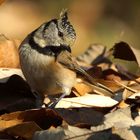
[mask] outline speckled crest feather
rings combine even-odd
[[[61,13],[60,14],[60,19],[68,19],[67,13],[67,9],[62,9]]]
[[[70,22],[69,22],[67,13],[67,9],[63,9],[60,14],[60,18],[58,20],[59,27],[63,29],[61,30],[64,30],[67,35],[70,36],[71,36],[71,38],[75,40],[76,38],[76,34],[74,29]]]

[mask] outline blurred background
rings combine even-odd
[[[139,40],[140,32],[140,0],[81,0],[5,0],[0,6],[0,33],[4,34],[10,38],[22,40],[31,32],[41,24],[46,21],[49,21],[50,19],[58,17],[60,12],[63,8],[67,8],[69,13],[69,18],[75,29],[77,34],[77,38],[75,43],[73,47],[73,55],[77,55],[83,52],[90,44],[95,43],[100,43],[108,47],[112,47],[116,42],[121,41],[126,41],[135,47],[140,48],[140,38]]]

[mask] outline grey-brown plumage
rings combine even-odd
[[[71,93],[71,89],[74,85],[76,81],[76,72],[78,71],[82,73],[87,76],[88,79],[94,84],[98,86],[102,86],[99,84],[94,82],[94,80],[82,69],[80,67],[75,61],[73,57],[71,55],[71,48],[70,48],[73,44],[76,38],[76,34],[74,29],[73,27],[68,20],[67,13],[66,11],[62,11],[59,19],[54,19],[48,22],[43,24],[38,28],[27,36],[21,44],[19,50],[19,54],[20,58],[21,68],[26,79],[29,84],[33,90],[43,95],[48,96],[59,94],[68,95]],[[103,88],[108,89],[103,86]]]

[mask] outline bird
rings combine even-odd
[[[95,80],[83,69],[78,65],[71,52],[71,48],[73,45],[75,41],[76,37],[76,33],[74,28],[70,22],[68,18],[67,10],[62,10],[60,14],[59,18],[56,18],[44,23],[32,32],[24,39],[19,47],[19,56],[21,68],[24,75],[26,79],[32,90],[33,91],[37,93],[40,97],[41,98],[48,97],[52,98],[56,95],[60,96],[59,97],[58,99],[52,102],[49,106],[51,107],[55,107],[58,102],[64,97],[67,95],[70,95],[72,87],[75,85],[78,71],[80,73],[87,77],[88,80],[93,84],[108,91],[108,92],[112,93],[112,91],[105,86],[99,83],[95,82]]]

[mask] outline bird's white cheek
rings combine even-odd
[[[47,45],[46,40],[39,38],[35,36],[34,35],[34,40],[37,44],[43,48],[44,47]]]

